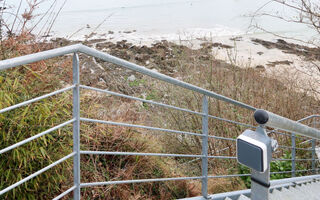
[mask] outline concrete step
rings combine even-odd
[[[281,190],[276,189],[271,192],[270,195],[270,200],[320,200],[320,182],[309,182],[311,183],[300,184],[295,186],[291,186],[288,188],[281,188]]]
[[[283,187],[278,189],[273,189],[271,193],[270,192],[270,196],[269,200],[320,200],[320,182],[318,181],[316,182],[312,182],[300,184],[298,184],[294,186],[287,187]],[[232,197],[232,198],[227,197],[223,200],[249,200],[251,199],[243,195],[242,195],[237,198]]]
[[[290,186],[286,185],[281,186],[279,184],[279,188],[275,188],[270,190],[269,200],[320,200],[320,180],[318,181],[311,181],[303,183],[294,183],[296,184]],[[210,196],[209,199],[214,200],[249,200],[251,199],[246,196],[242,194],[245,194],[250,195],[250,190],[243,190],[239,191],[235,191],[226,193],[222,193],[213,195]],[[202,197],[192,197],[194,198],[189,198],[183,200],[204,200],[204,198]]]

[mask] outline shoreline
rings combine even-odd
[[[291,40],[286,40],[267,34],[258,34],[213,36],[201,30],[196,34],[189,33],[181,34],[160,35],[157,37],[141,37],[141,34],[135,30],[129,31],[124,31],[120,33],[109,32],[104,34],[93,34],[83,40],[70,40],[63,38],[50,39],[53,41],[65,41],[85,43],[90,44],[93,48],[102,43],[109,42],[115,44],[126,45],[129,47],[151,47],[155,44],[165,42],[169,42],[177,45],[181,45],[194,50],[202,48],[205,46],[211,50],[214,58],[242,68],[255,68],[261,71],[264,76],[276,78],[281,81],[286,85],[295,85],[297,90],[312,91],[316,91],[320,98],[319,84],[320,86],[320,73],[314,64],[320,66],[320,54],[318,49],[308,46],[300,44]],[[101,49],[105,51],[107,49]]]

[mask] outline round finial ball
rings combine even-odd
[[[262,124],[266,124],[268,122],[269,118],[269,117],[268,113],[264,110],[256,110],[254,114],[254,117],[257,123]]]

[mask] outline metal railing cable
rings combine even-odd
[[[84,118],[80,118],[80,121],[87,122],[99,123],[111,125],[127,127],[136,128],[149,129],[147,130],[159,131],[172,133],[179,134],[190,135],[204,137],[202,134],[190,132],[176,130],[168,129],[161,128],[148,126],[125,123],[110,121],[101,120],[93,119]]]
[[[0,110],[0,114],[17,108],[28,105],[29,104],[36,102],[49,97],[59,94],[72,89],[76,87],[74,85],[72,86],[58,90],[48,94],[38,97],[32,99],[16,104],[12,106],[10,106]]]
[[[257,128],[255,126],[215,116],[209,114],[208,105],[208,97],[223,101],[250,111],[256,111],[254,107],[213,92],[176,79],[113,56],[85,46],[78,44],[24,56],[0,61],[0,70],[10,69],[14,67],[73,53],[73,85],[8,107],[0,109],[0,114],[50,97],[73,89],[73,115],[72,119],[51,128],[17,143],[0,150],[0,154],[2,154],[68,125],[73,123],[73,152],[57,161],[17,182],[0,191],[1,195],[13,189],[44,172],[72,157],[73,157],[73,167],[74,185],[53,199],[58,200],[73,191],[75,200],[80,200],[80,189],[84,187],[91,187],[104,185],[138,183],[164,181],[193,180],[202,180],[202,196],[207,197],[208,178],[225,178],[247,176],[251,174],[237,174],[217,175],[213,176],[208,174],[208,159],[237,159],[233,156],[215,155],[208,154],[208,143],[210,138],[235,142],[236,139],[213,135],[209,135],[208,120],[211,119],[222,121],[238,126],[249,128]],[[186,89],[203,95],[202,108],[201,112],[153,101],[127,95],[102,89],[81,85],[80,84],[79,60],[78,53],[83,53],[87,55],[95,57],[107,62],[141,73],[148,76]],[[202,152],[200,155],[188,154],[177,154],[157,153],[97,151],[83,150],[80,149],[80,122],[93,123],[99,123],[114,126],[119,126],[150,130],[183,135],[187,135],[201,137],[202,141]],[[187,113],[196,115],[202,117],[202,128],[200,133],[168,129],[157,127],[148,126],[86,118],[80,116],[80,89],[90,90],[133,100]],[[201,159],[202,165],[202,175],[193,177],[178,177],[151,179],[121,180],[115,180],[102,182],[84,183],[80,182],[80,155],[91,155],[135,156],[181,157]],[[278,131],[277,129],[302,135],[318,139],[320,138],[320,132],[314,128],[309,127],[269,112],[268,113],[271,120],[266,124],[275,129],[269,132],[292,137],[292,135]],[[315,159],[314,152],[315,142],[311,148],[296,148],[295,142],[292,147],[281,145],[281,148],[291,148],[295,150],[301,150],[312,151],[313,155],[312,159],[287,159],[275,158],[273,161],[310,161],[314,162],[320,159]],[[270,172],[274,174],[281,173],[305,172],[318,170],[313,163],[313,168],[305,170],[295,170],[279,172]],[[314,118],[320,117],[320,115],[313,115],[300,120],[298,122]]]
[[[73,120],[70,120],[58,125],[47,130],[33,136],[22,141],[5,148],[1,150],[0,151],[0,155],[6,152],[16,148],[29,142],[45,135],[61,128],[65,126],[74,122],[75,122],[75,119],[71,119]]]
[[[198,112],[187,109],[182,108],[166,104],[144,99],[127,95],[122,94],[115,92],[110,91],[97,88],[81,85],[80,84],[80,88],[91,90],[108,94],[116,96],[133,100],[141,101],[142,102],[151,104],[163,107],[170,109],[174,109],[177,110],[194,114],[202,116],[205,114]]]
[[[34,173],[23,179],[0,191],[0,195],[1,195],[7,192],[24,183],[31,179],[48,170],[59,164],[72,157],[77,153],[75,152],[72,153],[58,160],[44,168]]]

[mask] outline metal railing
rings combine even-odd
[[[73,157],[73,168],[74,182],[73,186],[55,198],[55,200],[59,199],[73,191],[74,200],[80,200],[80,188],[106,185],[117,184],[138,183],[164,181],[185,180],[190,180],[194,179],[202,181],[202,198],[208,198],[208,179],[213,178],[225,178],[247,176],[251,174],[238,174],[220,175],[212,176],[208,174],[208,158],[223,159],[237,159],[233,156],[220,156],[208,155],[208,139],[210,138],[228,141],[235,141],[235,139],[225,137],[209,135],[208,119],[213,119],[218,120],[248,128],[256,128],[255,126],[215,116],[209,115],[208,102],[208,98],[214,98],[254,112],[256,108],[246,104],[218,94],[148,69],[83,45],[78,44],[33,54],[0,61],[0,70],[3,70],[39,61],[69,54],[73,54],[73,85],[60,90],[5,108],[0,109],[0,114],[41,100],[67,91],[73,90],[73,116],[70,120],[1,150],[0,155],[36,139],[52,132],[69,124],[73,124],[73,152],[48,166],[26,177],[14,184],[0,191],[0,196],[42,173],[50,169],[68,159]],[[79,60],[78,53],[83,53],[89,56],[93,56],[102,60],[143,74],[154,78],[195,92],[203,95],[202,106],[202,111],[199,112],[166,104],[109,91],[80,84]],[[171,133],[176,134],[197,136],[202,138],[202,152],[200,155],[178,154],[147,153],[129,152],[91,151],[82,151],[80,148],[80,122],[99,123],[118,126],[132,127]],[[150,179],[126,180],[86,183],[80,182],[80,157],[82,154],[109,155],[159,156],[168,157],[184,157],[201,159],[202,163],[202,172],[201,176],[189,177],[181,177]],[[86,118],[80,117],[80,89],[85,89],[139,101],[170,109],[176,110],[200,116],[202,117],[202,132],[198,133],[147,126]],[[315,129],[272,113],[268,112],[270,119],[266,125],[276,129],[269,131],[269,134],[279,134],[292,138],[292,146],[280,146],[280,148],[288,148],[292,150],[292,159],[274,159],[274,161],[292,161],[292,171],[272,172],[270,173],[292,173],[293,178],[297,172],[303,172],[295,169],[295,165],[297,161],[312,161],[312,169],[310,169],[313,173],[317,172],[316,166],[315,149],[316,140],[320,139],[320,131]],[[295,143],[296,139],[296,134],[313,138],[311,148],[297,148]],[[308,159],[296,159],[295,150],[312,151],[312,158]],[[302,119],[301,121],[320,118],[319,114]],[[290,132],[294,134],[285,133],[280,131]],[[315,121],[313,125],[317,125]]]

